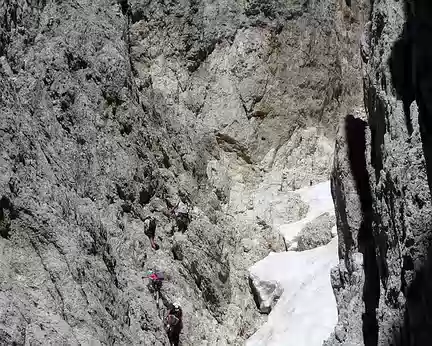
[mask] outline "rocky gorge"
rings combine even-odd
[[[259,307],[250,274],[277,256],[300,265],[324,255],[326,271],[314,283],[331,295],[329,267],[335,265],[331,277],[338,322],[326,345],[421,344],[428,338],[428,263],[430,208],[428,65],[430,55],[427,41],[431,9],[427,1],[293,0],[201,0],[3,0],[0,5],[0,345],[167,345],[160,312],[142,277],[147,269],[156,267],[167,273],[162,292],[164,300],[181,302],[185,322],[181,337],[181,345],[223,345],[268,344],[272,314],[282,317],[290,294],[288,287]],[[186,232],[174,232],[166,212],[180,200],[189,205],[192,220]],[[308,192],[326,185],[330,176],[335,208],[315,208]],[[157,221],[156,241],[161,248],[153,251],[143,230],[144,219],[151,214]],[[331,322],[315,344],[332,330]],[[335,213],[338,237],[334,239],[334,217]],[[289,345],[293,340],[273,341]]]

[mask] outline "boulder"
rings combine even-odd
[[[249,283],[257,306],[260,312],[268,315],[282,294],[283,290],[279,283],[275,281],[261,280],[258,276],[251,274],[249,278]]]
[[[318,217],[312,221],[308,222],[298,235],[297,240],[297,251],[302,251],[314,248],[320,246],[324,245],[330,242],[333,236],[332,229],[335,224],[335,216],[327,212]]]

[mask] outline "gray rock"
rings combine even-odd
[[[280,203],[270,210],[285,215],[282,203],[291,184],[295,189],[311,179],[326,180],[331,153],[327,148],[333,139],[336,116],[361,103],[359,72],[360,58],[356,44],[362,19],[360,10],[344,18],[343,8],[332,1],[272,1],[267,4],[256,1],[177,1],[162,3],[157,1],[113,0],[50,1],[16,0],[0,2],[0,264],[0,340],[7,344],[70,344],[163,345],[167,343],[160,312],[141,275],[149,268],[157,267],[168,274],[162,290],[163,301],[179,300],[183,306],[185,322],[181,338],[182,345],[242,345],[262,321],[250,293],[246,272],[248,267],[271,252],[284,249],[282,241],[272,227],[263,229],[255,224],[255,191],[281,185]],[[166,211],[180,199],[193,208],[191,225],[185,235],[172,234],[172,222]],[[157,219],[156,240],[161,249],[153,251],[143,230],[143,218],[150,214]],[[293,185],[279,177],[285,169],[289,180],[297,174],[291,167],[298,165],[301,176]],[[266,172],[259,170],[262,159],[270,152],[274,153]],[[248,253],[240,245],[244,238],[251,240]],[[303,205],[296,212],[303,214]]]
[[[431,300],[430,288],[431,200],[430,188],[431,184],[430,146],[431,130],[429,126],[431,96],[430,91],[432,57],[429,38],[432,32],[429,24],[432,18],[430,3],[425,1],[405,2],[389,0],[374,4],[370,16],[370,32],[364,36],[368,38],[369,56],[363,70],[365,102],[367,117],[347,117],[336,142],[335,163],[332,178],[339,239],[340,263],[331,276],[339,310],[339,322],[334,336],[328,340],[327,345],[427,345],[431,337],[431,327],[426,321]],[[362,253],[363,269],[358,264],[361,259],[358,253]]]
[[[328,213],[324,213],[312,221],[306,224],[304,228],[300,232],[296,240],[298,245],[297,246],[297,251],[302,251],[311,249],[320,246],[325,245],[330,242],[332,238],[332,234],[331,230],[335,224],[335,220],[334,216]]]
[[[279,299],[283,292],[283,289],[278,282],[270,281],[264,281],[253,275],[250,275],[249,281],[255,301],[260,312],[264,314],[269,314],[272,309]]]

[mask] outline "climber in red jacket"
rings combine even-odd
[[[148,278],[149,280],[148,286],[149,291],[153,294],[157,304],[159,304],[159,298],[161,297],[161,293],[160,291],[162,287],[162,282],[164,281],[165,277],[164,273],[162,271],[158,271],[158,270],[153,269],[146,272],[148,273],[142,278]]]

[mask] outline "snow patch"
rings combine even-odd
[[[249,269],[251,283],[255,292],[255,298],[261,311],[267,313],[271,309],[267,322],[253,335],[246,341],[246,346],[274,346],[278,345],[289,346],[320,346],[329,337],[337,322],[337,307],[330,280],[330,269],[338,263],[338,242],[336,237],[327,245],[301,252],[290,251],[270,254]],[[296,191],[309,206],[309,210],[305,218],[299,221],[281,226],[280,230],[288,240],[292,240],[301,230],[305,224],[326,212],[334,214],[333,204],[330,192],[330,182],[323,183]]]
[[[337,312],[336,303],[330,281],[330,269],[338,263],[337,252],[337,238],[334,238],[328,245],[301,252],[272,253],[263,260],[259,262],[250,269],[251,274],[267,282],[278,282],[283,289],[282,295],[271,312],[266,323],[246,342],[246,346],[274,346],[278,345],[289,346],[321,346],[324,340],[328,338],[337,322]]]

